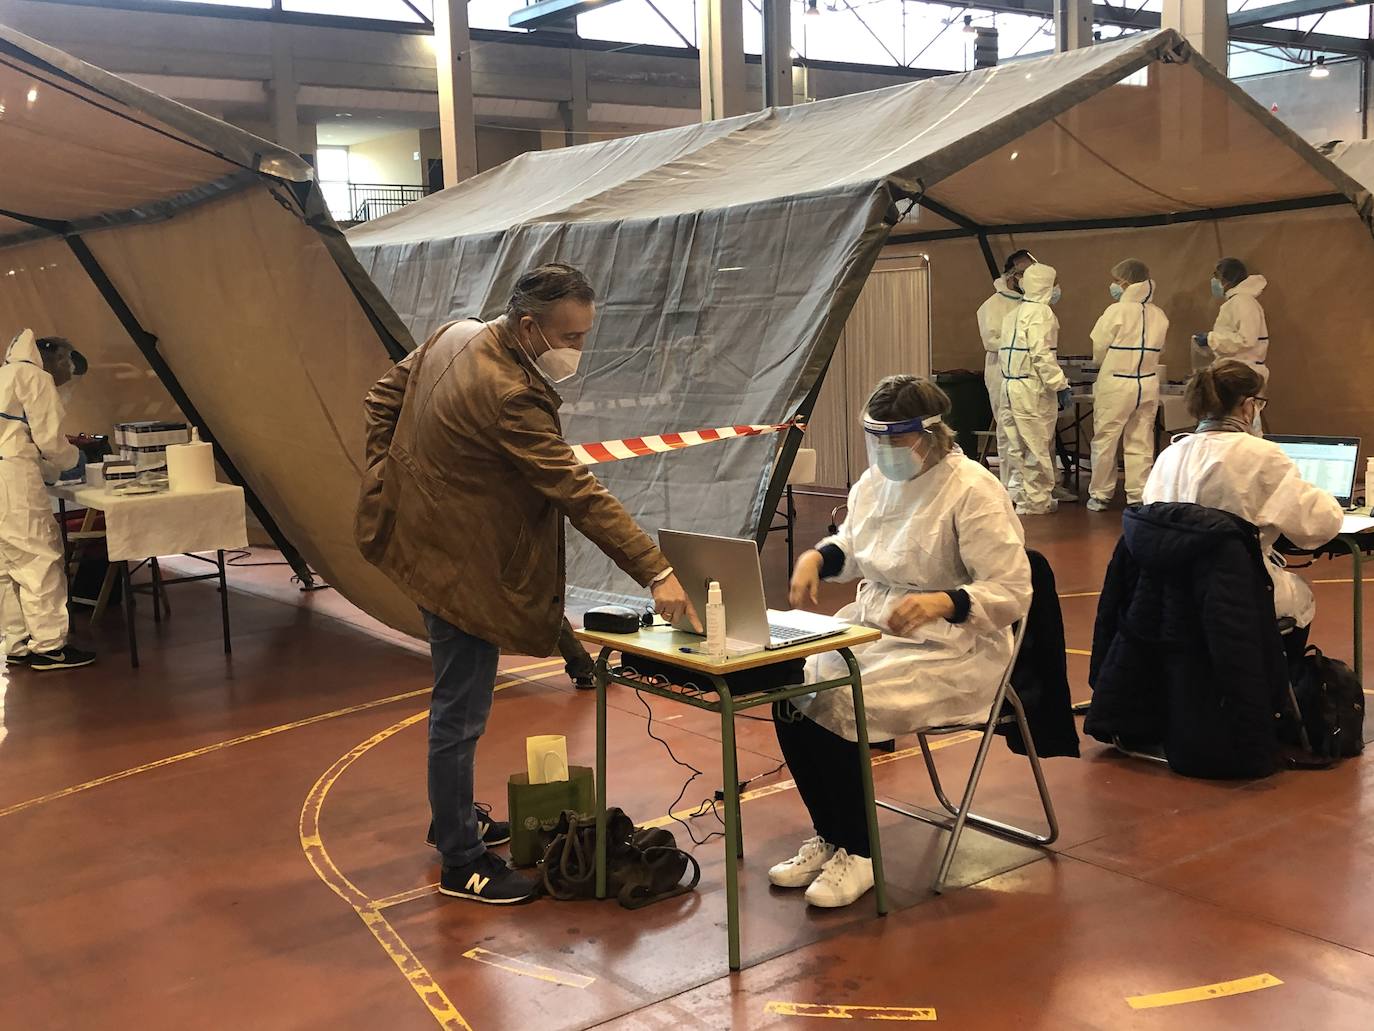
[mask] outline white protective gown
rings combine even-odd
[[[44,462],[56,473],[76,466],[80,452],[61,435],[63,408],[52,376],[45,371],[33,333],[27,329],[10,344],[0,371],[0,628],[7,654],[56,651],[64,646],[68,636],[67,591],[60,538],[41,469]]]
[[[1267,357],[1269,338],[1266,315],[1258,299],[1267,286],[1267,280],[1262,275],[1251,275],[1227,292],[1213,329],[1208,335],[1207,346],[1217,358],[1236,358],[1252,366],[1268,381]]]
[[[1257,526],[1275,588],[1274,600],[1277,617],[1293,617],[1300,626],[1311,625],[1316,609],[1312,591],[1300,576],[1283,568],[1283,559],[1272,550],[1281,533],[1301,548],[1315,548],[1332,540],[1341,528],[1344,512],[1331,494],[1303,480],[1296,464],[1274,443],[1243,432],[1209,432],[1181,436],[1160,454],[1144,490],[1143,503],[1184,502],[1225,510]]]
[[[870,740],[888,740],[923,728],[984,719],[1012,651],[1011,625],[1029,611],[1031,579],[1022,528],[998,479],[957,450],[911,482],[893,482],[870,467],[850,491],[847,518],[837,534],[821,543],[837,545],[846,557],[838,581],[860,580],[856,600],[837,614],[844,621],[885,630],[882,640],[853,649],[860,667]],[[908,637],[891,636],[887,626],[893,606],[908,594],[961,589],[968,592],[972,605],[967,620],[957,625],[942,619],[922,627]],[[847,689],[834,689],[796,704],[813,720],[849,741],[857,739],[851,695]],[[807,680],[812,683],[848,675],[841,656],[832,652],[807,660]]]
[[[1057,393],[1070,385],[1057,360],[1058,321],[1049,304],[1056,275],[1054,268],[1035,263],[1022,274],[1023,301],[1005,317],[1001,333],[1001,369],[1004,382],[998,419],[1006,428],[1010,460],[1021,475],[1021,490],[1016,499],[1020,509],[1029,514],[1047,514],[1057,507],[1052,495],[1055,483],[1053,444],[1058,415]]]
[[[1154,460],[1156,417],[1159,405],[1159,382],[1157,371],[1169,324],[1164,312],[1150,300],[1156,292],[1153,280],[1127,286],[1120,300],[1108,306],[1091,332],[1093,355],[1100,369],[1094,388],[1091,497],[1105,503],[1111,500],[1117,488],[1117,451],[1123,444],[1127,503],[1138,504]]]
[[[1013,495],[1020,491],[1020,479],[1008,457],[1011,448],[999,412],[1002,397],[1001,348],[1001,331],[1006,318],[1022,302],[1022,295],[1009,287],[1004,277],[1000,277],[993,282],[994,293],[978,309],[977,318],[980,335],[985,349],[985,384],[996,421],[996,441],[999,460],[999,474],[1002,482]]]

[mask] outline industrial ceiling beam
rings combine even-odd
[[[1231,14],[1227,20],[1232,30],[1264,25],[1283,20],[1368,5],[1372,0],[1291,0],[1291,2],[1273,4],[1269,6],[1236,12]]]
[[[515,10],[508,18],[508,23],[512,28],[527,29],[535,29],[563,24],[573,20],[578,16],[619,0],[537,0],[539,1]]]

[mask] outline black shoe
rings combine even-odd
[[[503,821],[495,821],[491,819],[491,807],[484,803],[475,803],[474,807],[478,823],[478,829],[482,842],[490,848],[506,844],[511,840],[510,823]],[[431,847],[437,847],[433,822],[430,823],[425,843]]]
[[[570,678],[576,690],[581,691],[592,691],[596,689],[595,678],[591,675],[585,676],[572,676]]]
[[[489,904],[504,905],[517,905],[532,901],[537,897],[539,889],[536,881],[509,868],[500,858],[485,852],[472,863],[463,866],[443,869],[439,886],[440,894]]]
[[[38,672],[72,669],[92,665],[96,660],[96,653],[83,651],[69,645],[56,651],[44,653],[35,652],[28,655],[28,666]]]
[[[10,667],[22,667],[30,665],[32,654],[28,652],[18,654],[6,654],[6,665]]]

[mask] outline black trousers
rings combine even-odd
[[[827,842],[854,855],[870,857],[870,845],[859,763],[859,745],[839,736],[799,713],[789,701],[773,706],[775,731],[785,760],[811,818],[815,832]]]

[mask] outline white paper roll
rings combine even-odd
[[[210,490],[216,483],[215,463],[212,444],[194,440],[188,444],[169,446],[166,451],[169,485],[171,492],[193,492]]]

